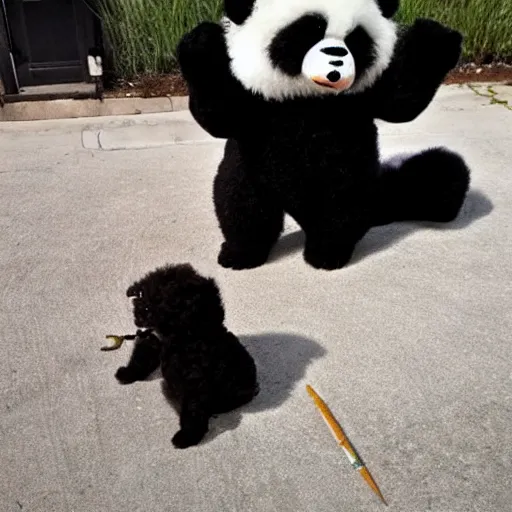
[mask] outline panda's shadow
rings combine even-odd
[[[360,242],[356,247],[351,263],[356,263],[372,254],[386,250],[413,233],[421,229],[427,229],[443,231],[458,230],[465,229],[477,220],[490,214],[493,209],[493,204],[487,196],[478,190],[471,190],[468,193],[463,206],[458,216],[454,221],[449,223],[421,222],[409,222],[393,223],[388,225],[372,228]]]
[[[398,222],[373,228],[369,231],[357,245],[352,258],[350,264],[356,263],[372,254],[386,250],[419,229],[452,230],[465,229],[474,222],[490,214],[493,209],[493,204],[487,196],[478,190],[470,190],[458,217],[453,222],[446,224],[430,222]],[[269,259],[272,262],[304,249],[305,235],[302,229],[282,236],[275,246]]]
[[[277,242],[272,251],[269,257],[269,263],[273,262],[292,254],[303,250],[305,239],[305,233],[299,229],[299,230],[283,235]]]

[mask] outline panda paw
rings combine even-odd
[[[316,246],[306,241],[306,245],[304,253],[304,260],[315,269],[326,270],[330,271],[340,269],[346,266],[352,258],[354,247],[347,246],[340,248],[329,248]]]
[[[182,37],[177,47],[177,59],[183,75],[186,80],[208,76],[210,72],[214,71],[219,64],[219,58],[226,57],[225,43],[223,31],[222,27],[218,24],[211,22],[202,22],[189,32]]]
[[[259,249],[261,248],[251,248],[242,250],[233,247],[224,242],[221,247],[218,257],[218,262],[222,267],[237,270],[244,270],[258,267],[266,263],[270,250],[269,248]]]
[[[410,30],[409,37],[414,43],[415,50],[414,57],[417,66],[423,69],[423,73],[431,73],[435,75],[447,73],[456,66],[461,56],[462,50],[463,37],[461,33],[446,26],[436,21],[429,19],[420,18],[416,20]]]

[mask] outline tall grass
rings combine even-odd
[[[463,56],[466,61],[473,61],[508,60],[512,59],[512,0],[402,0],[400,10],[395,19],[408,24],[418,17],[428,17],[436,20],[460,31],[464,36]]]
[[[107,37],[113,50],[113,61],[115,74],[124,78],[153,73],[166,73],[172,71],[176,66],[175,52],[176,46],[182,35],[202,20],[218,20],[222,12],[223,0],[98,0],[100,12]],[[512,59],[512,0],[402,0],[400,10],[396,17],[397,21],[410,24],[418,17],[427,17],[435,19],[461,31],[465,38],[463,56],[466,60]]]
[[[200,22],[206,20],[219,20],[222,10],[223,0],[99,0],[99,11],[102,18],[105,32],[113,51],[113,64],[116,75],[127,78],[150,73],[166,73],[173,70],[176,64],[175,52],[177,43],[184,33]]]

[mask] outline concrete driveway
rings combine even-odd
[[[360,244],[351,266],[336,272],[312,270],[301,258],[302,236],[291,220],[268,265],[245,272],[226,271],[215,263],[221,239],[211,201],[212,179],[222,152],[222,141],[212,140],[183,112],[126,117],[25,123],[0,123],[0,288],[2,296],[0,315],[0,511],[5,512],[161,512],[272,512],[376,511],[384,509],[336,445],[304,387],[309,382],[328,403],[378,483],[392,510],[410,512],[508,511],[512,500],[512,111],[462,86],[443,87],[431,108],[412,124],[382,126],[382,151],[385,156],[441,143],[463,153],[473,170],[472,190],[459,220],[446,227],[404,224],[373,229]],[[106,334],[134,332],[125,288],[145,272],[165,262],[187,262],[218,280],[225,302],[228,326],[240,336],[258,363],[262,392],[247,408],[215,419],[203,445],[183,451],[173,449],[171,441],[179,420],[164,398],[158,378],[128,386],[118,385],[113,374],[128,359],[131,341],[115,352],[100,352]]]

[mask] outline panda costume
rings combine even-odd
[[[224,268],[245,269],[263,265],[282,231],[285,213],[295,219],[305,233],[304,260],[313,267],[330,270],[341,268],[350,261],[355,245],[371,227],[398,221],[451,222],[459,213],[470,183],[470,173],[462,157],[444,148],[432,148],[392,164],[380,163],[376,119],[394,123],[411,122],[428,106],[447,73],[457,64],[461,51],[462,35],[431,20],[419,19],[410,27],[399,29],[391,19],[398,8],[399,0],[225,0],[222,23],[203,22],[185,35],[178,45],[178,60],[189,89],[189,108],[195,120],[214,137],[228,139],[213,186],[215,210],[224,238],[217,260]]]

